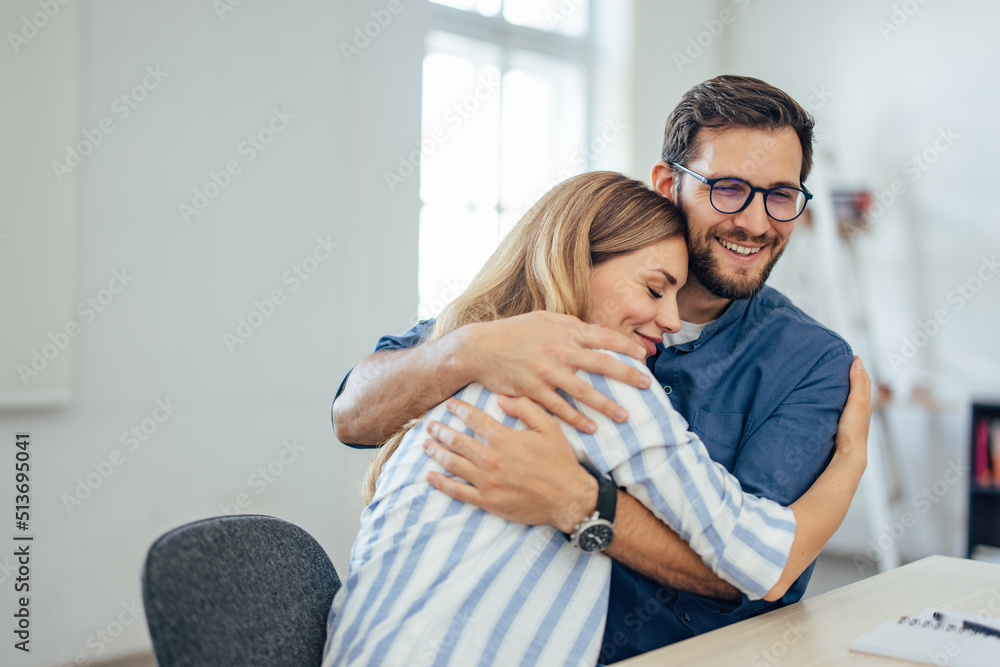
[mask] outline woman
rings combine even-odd
[[[610,558],[577,550],[555,527],[517,525],[445,496],[426,483],[427,472],[442,470],[421,449],[428,422],[457,423],[442,403],[385,444],[373,462],[361,530],[353,547],[349,575],[334,601],[325,665],[478,664],[596,664],[607,607]],[[641,390],[581,371],[581,376],[628,410],[631,419],[624,425],[590,412],[599,429],[591,436],[564,425],[562,430],[582,461],[608,475],[684,537],[712,570],[754,599],[779,596],[812,561],[843,519],[866,463],[867,401],[857,401],[868,379],[852,370],[855,392],[843,416],[834,459],[814,486],[789,508],[743,493],[737,480],[711,458],[658,387]],[[432,334],[435,338],[466,324],[508,317],[540,309],[573,315],[646,342],[649,353],[664,332],[679,330],[676,296],[688,273],[683,217],[672,204],[637,181],[603,171],[571,178],[544,196],[515,227],[466,290],[438,319]],[[497,395],[474,383],[455,395],[511,426],[516,422],[499,409]],[[647,373],[641,363],[616,355]]]

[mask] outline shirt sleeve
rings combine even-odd
[[[810,371],[768,418],[758,426],[741,447],[735,462],[733,472],[742,482],[745,490],[785,505],[791,504],[807,490],[824,470],[832,455],[838,422],[850,389],[849,373],[854,354],[846,343],[841,343],[823,354]]]
[[[420,343],[430,331],[435,321],[434,319],[419,322],[403,333],[398,335],[384,335],[377,342],[374,352],[379,352],[387,350],[393,350],[408,349],[414,347]],[[353,367],[343,378],[337,390],[331,406],[331,425],[333,425],[333,405],[342,393],[353,369]],[[370,449],[374,446],[348,443],[342,443],[349,447],[357,449]]]
[[[641,390],[603,376],[580,371],[580,375],[607,396],[627,409],[631,418],[625,423],[618,424],[586,406],[577,406],[599,425],[596,434],[578,434],[586,454],[597,469],[610,473],[615,482],[652,511],[658,518],[676,531],[716,574],[742,591],[751,599],[760,599],[776,584],[785,567],[794,537],[795,519],[791,509],[744,492],[739,483],[722,465],[712,460],[698,436],[688,430],[687,423],[654,382],[649,389]],[[647,373],[645,366],[623,355],[608,353]]]
[[[434,319],[427,319],[419,322],[400,335],[385,335],[380,338],[376,345],[374,352],[379,352],[387,350],[391,350],[408,349],[416,346],[423,341],[433,326],[435,321]]]
[[[734,473],[742,481],[744,490],[787,506],[799,498],[816,480],[828,464],[832,455],[838,422],[850,389],[849,371],[854,353],[846,343],[841,343],[828,350],[820,357],[806,376],[773,413],[754,432],[742,446],[734,465]],[[745,595],[730,611],[736,615],[754,615],[801,599],[813,569],[811,564],[780,601],[768,602]]]

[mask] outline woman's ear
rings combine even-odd
[[[675,174],[674,169],[661,160],[652,167],[651,181],[653,189],[661,195],[676,203],[674,195]]]

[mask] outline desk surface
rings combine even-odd
[[[838,665],[888,667],[919,664],[849,651],[848,646],[856,638],[901,615],[914,615],[929,607],[1000,618],[1000,565],[943,556],[932,556],[760,616],[725,627],[619,663],[623,667],[661,667],[665,665],[733,666],[746,665],[752,667]]]

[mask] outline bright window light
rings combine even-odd
[[[575,37],[581,37],[587,33],[589,26],[589,0],[505,0],[503,6],[503,15],[506,20],[513,24],[559,33]]]
[[[489,41],[441,31],[428,33],[423,69],[422,133],[418,277],[418,318],[434,317],[465,288],[523,212],[555,184],[590,167],[585,147],[587,120],[586,62],[508,46],[501,40]],[[472,11],[490,3],[471,0],[451,0],[440,3]]]
[[[500,11],[502,0],[429,0],[433,3],[450,7],[461,10],[475,12],[487,16],[494,16]]]

